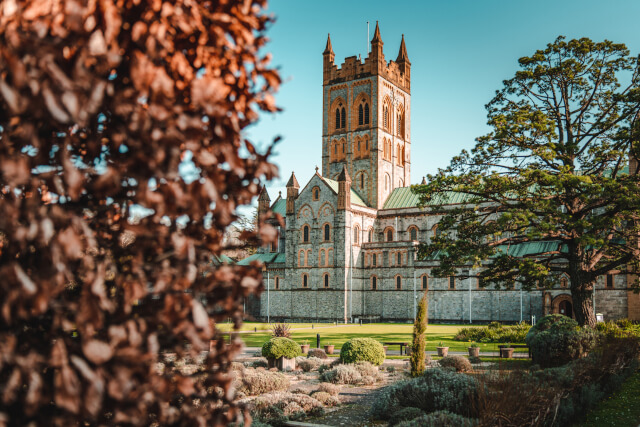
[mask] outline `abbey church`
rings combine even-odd
[[[411,192],[411,64],[403,35],[395,61],[385,58],[380,30],[377,23],[367,58],[348,57],[340,66],[336,65],[330,36],[323,53],[322,168],[302,187],[293,172],[287,184],[286,198],[279,196],[273,203],[265,189],[259,196],[258,216],[271,211],[282,216],[286,226],[277,225],[279,236],[278,242],[239,262],[243,266],[257,260],[265,264],[265,292],[247,308],[248,314],[261,320],[357,322],[361,321],[413,321],[418,300],[426,290],[429,299],[428,314],[430,321],[473,323],[493,321],[529,321],[549,313],[574,314],[567,278],[562,277],[553,289],[521,291],[516,283],[510,289],[480,288],[474,269],[462,267],[456,276],[434,278],[430,273],[438,261],[417,259],[417,247],[438,233],[439,214],[426,207],[418,207],[418,196]],[[627,287],[629,280],[623,271],[600,278],[595,294],[596,311],[608,319],[623,318],[640,319],[640,298]],[[453,204],[462,202],[454,197],[447,202]]]

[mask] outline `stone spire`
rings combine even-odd
[[[343,165],[343,169],[338,178],[338,210],[343,210],[350,209],[351,204],[350,200],[351,190],[351,182],[352,182],[347,170],[346,165]]]
[[[405,62],[410,63],[408,57],[407,51],[404,38],[404,34],[402,34],[401,44],[400,47],[398,55],[396,61],[396,63],[401,63]]]
[[[265,184],[260,191],[258,199],[258,222],[259,224],[269,210],[271,201],[267,190]]]
[[[328,34],[327,42],[326,43],[326,47],[323,53],[324,54],[334,54],[332,47],[331,39],[330,38],[330,34]]]
[[[293,172],[286,186],[287,188],[286,211],[287,215],[291,214],[295,214],[295,200],[297,199],[299,190],[299,185],[294,173]]]
[[[383,44],[380,33],[378,21],[376,21],[376,27],[374,32],[374,36],[372,40],[371,39],[372,46],[374,43],[378,43]]]
[[[421,184],[421,185],[425,185],[427,184],[426,177],[423,176],[423,178]]]
[[[335,67],[334,64],[335,55],[333,51],[331,42],[330,35],[328,35],[326,47],[323,53],[323,80],[325,83],[332,79],[332,73]]]
[[[369,54],[369,58],[371,58],[372,63],[372,67],[371,72],[374,74],[381,74],[386,68],[386,63],[384,58],[383,49],[383,44],[380,33],[378,22],[376,20],[376,26],[373,38],[371,41],[371,51]]]

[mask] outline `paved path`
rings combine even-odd
[[[243,352],[236,358],[238,359],[242,358],[242,359],[246,358],[257,357],[256,355],[261,351],[261,347],[244,347]],[[479,357],[499,357],[500,355],[498,351],[493,352],[481,352]],[[389,356],[400,356],[399,350],[388,349],[387,354]],[[468,352],[453,351],[449,351],[448,355],[455,355],[468,356]],[[528,358],[528,354],[525,352],[517,353],[513,353],[514,358]],[[432,356],[437,356],[437,351],[427,351],[426,353]],[[335,349],[334,354],[339,354],[339,349]],[[410,357],[406,355],[407,359]]]

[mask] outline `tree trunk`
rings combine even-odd
[[[588,326],[595,329],[596,323],[596,319],[593,307],[593,294],[592,287],[596,285],[594,281],[591,286],[587,285],[582,286],[578,289],[573,288],[571,293],[573,302],[573,308],[576,320],[580,326]]]

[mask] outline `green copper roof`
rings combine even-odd
[[[225,255],[221,255],[217,256],[214,255],[212,261],[215,265],[226,264],[234,264],[235,262],[233,259]]]
[[[354,204],[362,206],[367,206],[363,200],[354,192],[352,188],[351,191],[351,203]],[[326,178],[322,177],[322,178],[332,190],[336,193],[338,193],[339,187],[339,183],[336,181]]]
[[[402,187],[394,189],[385,202],[382,209],[388,209],[409,208],[418,207],[419,201],[419,195],[412,192],[412,187]],[[444,195],[440,197],[445,200],[441,204],[458,204],[463,203],[467,200],[469,196],[465,194],[452,192],[448,192]],[[440,204],[433,200],[429,205],[430,206]]]
[[[274,203],[271,208],[271,210],[275,213],[282,215],[283,217],[286,216],[286,199],[282,198],[279,197]]]
[[[285,264],[285,253],[256,253],[238,262],[237,265],[243,265],[248,266],[253,261],[257,261],[265,264],[280,263]]]

